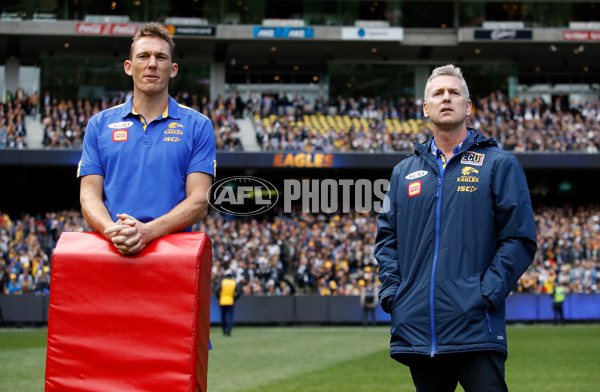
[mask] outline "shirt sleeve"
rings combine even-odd
[[[214,177],[216,176],[216,163],[215,140],[213,124],[208,118],[204,117],[204,121],[197,121],[196,124],[197,129],[194,140],[192,155],[186,174],[187,175],[194,172],[201,172],[209,174]]]
[[[79,178],[91,174],[97,174],[105,177],[105,172],[103,168],[98,144],[97,122],[93,117],[87,124],[83,142],[83,147],[82,156],[78,166],[77,178]]]

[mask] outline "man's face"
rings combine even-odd
[[[448,126],[454,126],[462,124],[471,112],[472,104],[470,100],[466,101],[466,96],[461,82],[457,77],[449,75],[440,75],[431,80],[430,86],[426,100],[423,104],[424,116],[430,118],[433,124],[443,127]]]
[[[171,51],[168,43],[159,37],[147,36],[139,39],[134,46],[131,59],[125,61],[124,68],[126,73],[133,77],[134,89],[142,93],[150,95],[163,92],[168,89],[169,79],[177,75],[178,65],[172,62]]]

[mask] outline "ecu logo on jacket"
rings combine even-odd
[[[485,154],[476,153],[471,151],[468,151],[463,153],[463,155],[461,159],[461,164],[466,164],[476,166],[482,166],[485,156]]]

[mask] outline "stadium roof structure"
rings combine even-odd
[[[600,31],[586,25],[579,28],[527,28],[520,26],[499,26],[447,28],[363,28],[352,26],[279,26],[218,24],[197,26],[168,26],[176,37],[176,56],[185,60],[196,60],[211,64],[226,64],[224,72],[235,72],[247,66],[250,72],[265,72],[291,68],[297,65],[319,72],[326,72],[328,64],[382,64],[427,67],[451,62],[479,66],[510,65],[518,69],[518,77],[542,83],[598,83],[600,76],[596,53],[600,44]],[[74,60],[101,58],[118,62],[127,58],[132,35],[142,23],[114,23],[56,20],[0,20],[0,59],[17,58],[20,65],[39,65],[41,59],[56,58]],[[600,154],[572,153],[523,153],[517,155],[526,169],[564,167],[600,169]],[[39,150],[17,151],[3,150],[0,159],[1,165],[76,165],[81,155],[77,150]],[[332,168],[389,168],[399,161],[398,154],[334,153]],[[285,165],[278,165],[277,153],[219,152],[219,167],[290,168]],[[293,167],[305,167],[313,155],[298,160],[306,164]]]
[[[181,58],[226,63],[230,67],[247,65],[250,69],[263,68],[275,68],[287,65],[305,65],[322,68],[325,64],[351,62],[382,64],[435,65],[451,62],[465,64],[511,64],[519,67],[519,75],[540,75],[567,76],[575,80],[598,80],[600,69],[595,67],[597,46],[600,42],[600,30],[560,28],[408,28],[364,29],[343,26],[269,27],[253,25],[209,25],[198,28],[171,26],[177,41],[176,54]],[[106,57],[120,59],[127,57],[131,34],[142,24],[132,23],[120,24],[67,21],[25,20],[21,21],[0,21],[0,53],[6,58],[14,56],[23,64],[37,64],[40,58],[52,57],[71,58],[87,58]]]

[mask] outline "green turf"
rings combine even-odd
[[[235,327],[232,337],[224,337],[217,328],[211,329],[211,338],[214,348],[209,357],[208,383],[210,392],[227,391],[235,392],[304,391],[414,391],[408,369],[388,358],[389,329],[385,327]],[[507,362],[507,382],[511,392],[561,391],[570,392],[595,392],[600,390],[600,324],[590,325],[569,325],[564,327],[544,326],[508,326],[509,358]],[[21,392],[43,391],[45,355],[46,329],[0,329],[0,391]]]
[[[506,379],[512,391],[537,392],[556,392],[560,391],[575,392],[595,392],[600,391],[600,325],[576,325],[563,327],[545,326],[518,328],[508,328],[509,355]]]
[[[44,386],[46,345],[46,338],[47,330],[44,328],[24,329],[0,329],[0,391],[13,392],[25,392],[44,391]]]

